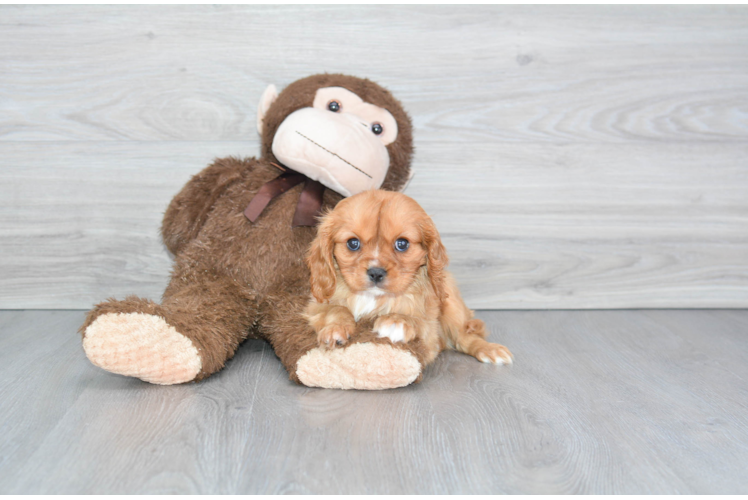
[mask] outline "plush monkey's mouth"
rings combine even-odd
[[[306,136],[297,130],[295,132],[303,138],[330,154],[336,157],[354,169],[366,176],[370,179],[372,179],[372,176],[365,172],[348,161],[337,154],[329,150],[310,138]]]

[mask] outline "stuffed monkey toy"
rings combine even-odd
[[[279,94],[272,85],[264,92],[259,106],[257,123],[261,138],[262,157],[243,159],[221,158],[192,178],[169,204],[162,223],[163,240],[175,258],[171,278],[160,303],[132,296],[95,305],[80,328],[85,353],[92,363],[108,371],[160,385],[198,381],[222,369],[243,341],[250,338],[268,341],[294,381],[312,387],[371,389],[402,387],[420,379],[424,358],[418,344],[393,344],[371,332],[371,325],[360,324],[346,348],[324,349],[317,346],[317,337],[302,315],[310,296],[310,274],[303,259],[316,233],[315,216],[344,198],[368,189],[401,190],[409,179],[412,148],[412,125],[401,105],[389,92],[372,81],[338,74],[319,74],[295,81]]]

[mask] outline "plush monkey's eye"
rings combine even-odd
[[[400,238],[396,240],[395,245],[395,249],[400,252],[405,252],[409,247],[409,241],[404,238]]]
[[[329,110],[333,112],[337,112],[340,110],[341,106],[339,102],[334,100],[331,100],[328,104],[327,106]]]
[[[383,129],[382,125],[378,123],[374,123],[371,127],[372,132],[376,135],[380,135],[383,133]]]
[[[360,245],[360,240],[356,238],[352,238],[347,241],[347,248],[352,251],[357,251],[360,249],[361,243]]]

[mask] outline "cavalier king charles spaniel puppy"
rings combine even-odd
[[[400,193],[373,189],[344,199],[321,219],[317,235],[308,252],[307,263],[311,271],[312,297],[306,311],[306,317],[316,332],[320,346],[331,347],[345,344],[353,333],[357,322],[363,319],[373,319],[373,332],[380,337],[387,337],[394,343],[420,339],[426,349],[425,365],[429,363],[446,347],[471,355],[483,362],[500,364],[512,362],[512,355],[506,347],[485,341],[487,334],[483,320],[475,318],[462,299],[453,277],[445,269],[449,260],[434,223],[416,201]]]

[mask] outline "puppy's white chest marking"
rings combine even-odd
[[[380,328],[373,331],[380,337],[387,337],[393,342],[404,342],[404,327],[402,323],[393,323],[378,327]]]
[[[356,322],[362,317],[374,311],[377,304],[377,294],[368,292],[355,293],[353,313]]]

